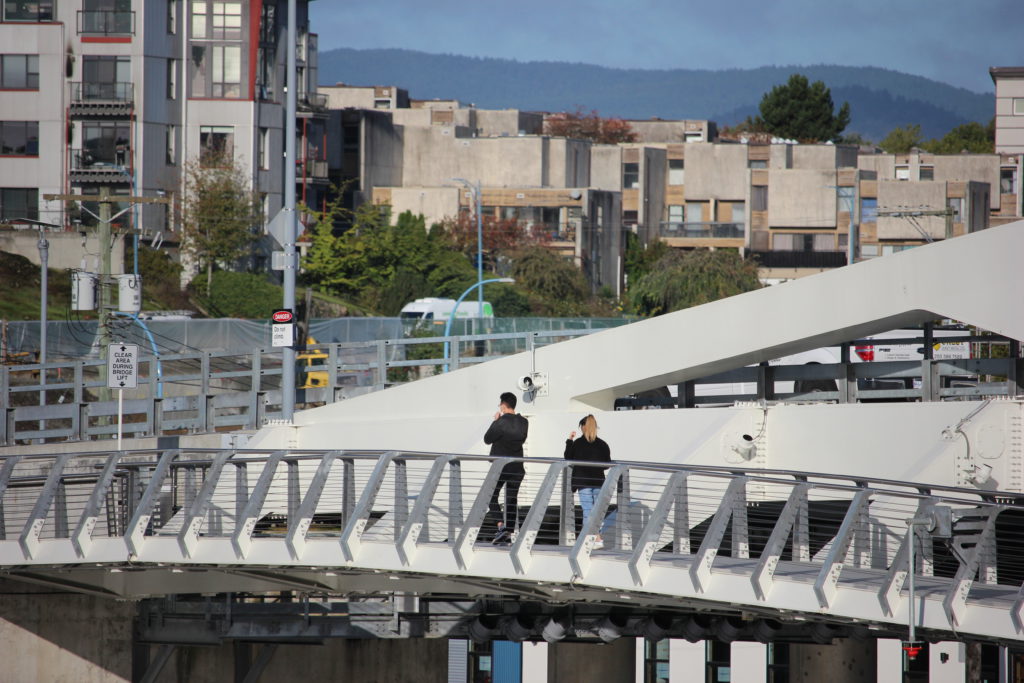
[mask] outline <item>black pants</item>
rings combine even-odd
[[[514,464],[510,464],[503,468],[489,503],[488,517],[490,524],[496,527],[500,519],[510,530],[515,528],[518,523],[518,492],[522,481],[526,473],[518,468],[512,471],[508,471]],[[499,503],[499,498],[502,487],[505,487],[506,503],[503,516],[501,507]]]

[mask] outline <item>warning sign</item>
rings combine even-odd
[[[107,386],[114,389],[137,388],[138,372],[138,345],[128,344],[110,344],[107,348]]]

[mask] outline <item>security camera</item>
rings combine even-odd
[[[756,448],[753,437],[749,434],[743,434],[732,447],[732,450],[741,456],[745,460],[750,460],[754,458],[756,454]]]
[[[529,374],[520,378],[517,383],[518,388],[523,391],[534,391],[534,385],[532,377]]]

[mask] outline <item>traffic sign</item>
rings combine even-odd
[[[107,387],[114,389],[132,389],[137,388],[138,372],[138,345],[130,344],[117,343],[107,345]]]

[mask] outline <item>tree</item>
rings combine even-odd
[[[969,153],[994,153],[994,118],[987,127],[977,122],[971,122],[957,126],[940,139],[933,139],[923,145],[925,150],[934,154],[958,154],[965,151]]]
[[[808,79],[800,74],[792,74],[786,85],[777,85],[764,95],[760,103],[760,121],[768,132],[779,137],[811,142],[836,140],[849,123],[850,117],[849,103],[844,103],[836,115],[830,91],[821,80],[809,85]]]
[[[659,259],[649,271],[630,285],[628,295],[631,307],[636,314],[647,316],[655,316],[721,299],[726,297],[760,288],[756,261],[742,259],[737,252],[721,249],[714,251],[700,249],[691,251],[672,250]]]
[[[516,219],[496,219],[492,216],[485,215],[482,219],[482,236],[485,267],[494,267],[494,261],[498,255],[523,249],[529,246],[546,243],[551,240],[549,233],[539,226],[528,228],[519,223]],[[445,218],[439,226],[448,237],[455,248],[467,256],[474,265],[477,253],[477,227],[475,215],[469,212],[461,212],[455,217]]]
[[[909,153],[912,148],[920,147],[922,143],[921,126],[917,124],[909,124],[902,127],[898,127],[894,129],[879,143],[879,147],[884,151],[891,154],[904,154]]]
[[[219,155],[189,162],[185,170],[185,198],[182,210],[182,247],[201,267],[205,267],[207,278],[207,298],[211,295],[213,267],[236,261],[246,255],[257,238],[257,231],[262,222],[261,204],[257,193],[252,190],[250,181],[241,165],[228,155]]]
[[[548,249],[540,246],[532,246],[512,255],[510,274],[516,281],[516,286],[526,291],[534,314],[554,316],[575,316],[587,314],[590,296],[588,284],[584,275],[574,264]]]
[[[588,113],[584,112],[580,106],[573,112],[562,112],[548,116],[545,122],[545,131],[547,135],[561,137],[590,140],[594,142],[606,144],[615,144],[636,141],[636,136],[627,122],[618,118],[602,118],[595,109]]]

